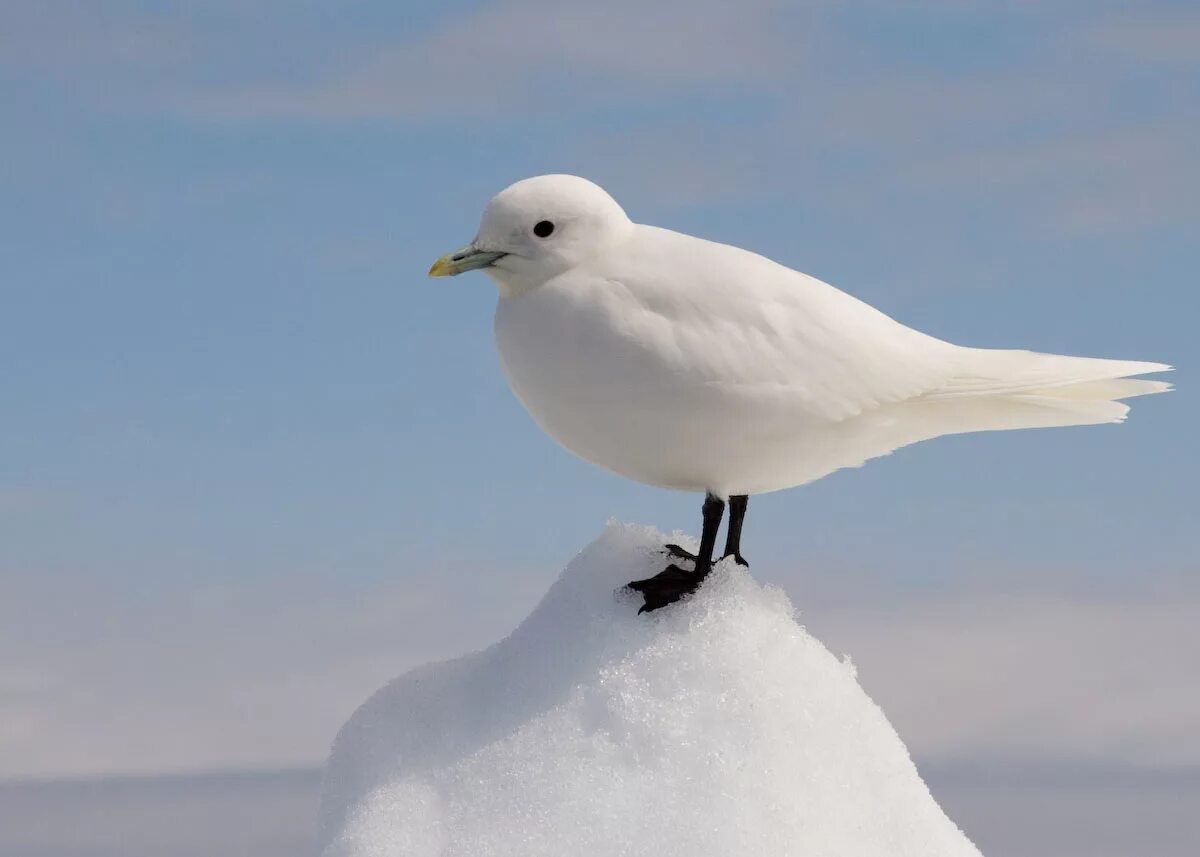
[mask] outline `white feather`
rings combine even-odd
[[[630,478],[660,486],[730,495],[788,488],[923,439],[959,432],[1121,421],[1128,408],[1115,400],[1168,389],[1162,382],[1117,380],[1169,368],[1165,365],[960,347],[908,328],[859,300],[820,281],[745,250],[630,221],[619,207],[597,186],[574,177],[546,176],[518,183],[492,201],[476,245],[511,253],[489,270],[502,288],[494,324],[499,352],[512,388],[541,427],[573,453]],[[544,242],[526,237],[530,225],[545,218],[559,224],[554,236]]]

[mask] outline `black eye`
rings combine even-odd
[[[555,228],[554,223],[544,220],[537,223],[533,228],[533,232],[537,237],[544,238],[552,234]]]

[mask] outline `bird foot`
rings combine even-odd
[[[749,567],[749,562],[739,553],[733,553],[729,554],[726,554],[720,558],[724,560],[732,557],[737,565],[745,567]]]
[[[708,573],[688,572],[673,563],[663,571],[650,578],[629,583],[627,587],[643,595],[645,604],[638,610],[639,614],[656,610],[676,602],[686,595],[694,593]]]

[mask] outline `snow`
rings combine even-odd
[[[733,563],[722,563],[691,600],[651,614],[637,615],[638,600],[619,587],[661,570],[663,535],[651,529],[614,524],[574,559],[533,612],[508,638],[479,653],[414,670],[378,692],[353,715],[336,739],[325,777],[320,838],[325,857],[603,857],[610,856],[965,857],[980,854],[935,803],[887,718],[858,685],[852,665],[834,656],[796,622],[793,607],[781,591],[759,584]]]

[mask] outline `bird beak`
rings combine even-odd
[[[428,272],[429,276],[436,277],[454,276],[467,271],[488,267],[498,259],[508,254],[501,251],[484,250],[472,244],[460,250],[443,256],[436,261]]]

